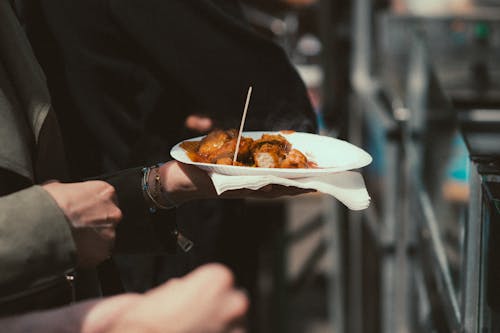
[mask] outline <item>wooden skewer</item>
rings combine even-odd
[[[238,153],[239,151],[239,147],[243,130],[246,118],[246,116],[250,99],[252,91],[252,86],[250,86],[248,90],[247,96],[241,121],[237,139],[235,151],[233,158],[233,166],[237,160]]]

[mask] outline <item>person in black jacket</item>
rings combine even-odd
[[[258,35],[247,26],[237,1],[231,0],[78,0],[69,2],[62,0],[29,0],[26,16],[27,29],[35,51],[46,73],[55,108],[61,122],[72,175],[80,177],[168,159],[169,149],[180,140],[199,134],[189,130],[184,124],[191,114],[200,114],[211,120],[214,127],[235,128],[239,125],[245,94],[250,84],[254,87],[245,130],[263,130],[290,129],[315,132],[315,119],[304,85],[281,48]],[[234,269],[236,265],[255,262],[246,257],[255,240],[247,231],[262,226],[233,227],[235,220],[242,221],[243,203],[200,201],[179,207],[169,218],[177,216],[179,228],[198,245],[188,253],[162,264],[164,259],[131,261],[129,257],[119,263],[132,278],[128,280],[128,289],[142,291],[168,277],[183,274],[195,266],[208,261],[223,261]],[[255,266],[237,270],[237,278],[241,281]],[[224,247],[222,239],[231,239],[231,248]],[[226,230],[232,230],[230,235],[225,235]],[[251,232],[256,237],[260,232]]]
[[[74,298],[70,285],[86,286],[87,296],[100,296],[96,281],[86,280],[80,268],[91,269],[111,255],[112,251],[135,251],[164,253],[172,250],[177,240],[183,246],[188,243],[176,229],[175,222],[164,218],[162,211],[196,198],[218,197],[208,175],[198,168],[173,161],[152,167],[134,168],[101,176],[92,180],[70,183],[65,170],[65,160],[58,123],[53,111],[44,76],[9,1],[0,1],[0,272],[0,316],[32,310],[39,310],[67,303]],[[224,195],[232,197],[258,195],[269,196],[295,193],[279,187],[262,191],[238,190]]]

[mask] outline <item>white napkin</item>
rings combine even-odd
[[[211,173],[210,176],[218,194],[220,194],[226,191],[244,188],[254,190],[256,190],[268,184],[277,184],[287,186],[293,186],[306,189],[313,189],[331,195],[341,202],[351,210],[362,210],[367,208],[370,203],[370,197],[368,193],[361,173],[350,171],[344,172],[334,173],[326,175],[296,179],[288,179],[270,175],[260,176],[236,176]]]

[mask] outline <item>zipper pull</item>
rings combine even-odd
[[[75,281],[75,273],[73,272],[69,273],[67,273],[65,277],[66,277],[66,282],[67,280],[71,293],[71,303],[75,303],[76,302],[76,298]]]
[[[174,234],[176,237],[177,243],[181,248],[184,252],[189,252],[194,245],[194,243],[189,239],[183,235],[177,230],[176,231],[175,229]]]

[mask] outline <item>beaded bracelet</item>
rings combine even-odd
[[[163,209],[169,209],[173,208],[177,206],[166,194],[161,183],[161,178],[159,172],[159,168],[162,164],[158,164],[150,167],[146,167],[142,169],[143,174],[142,179],[142,188],[145,199],[154,204],[148,209],[152,213],[156,213],[158,208]],[[173,234],[176,239],[177,244],[179,245],[184,252],[190,251],[194,244],[191,240],[184,236],[176,227],[173,232]],[[152,169],[155,173],[154,178],[155,182],[154,191],[153,193],[150,192],[150,188],[148,180]],[[158,202],[160,194],[169,204],[169,206],[166,206]]]
[[[149,201],[153,204],[149,209],[150,213],[155,213],[157,209],[169,209],[173,208],[177,206],[166,194],[162,186],[161,179],[159,172],[159,168],[162,164],[158,164],[150,167],[146,167],[142,169],[143,174],[142,181],[142,188],[145,199]],[[148,182],[150,174],[152,170],[155,172],[154,179],[154,186],[150,186],[149,182]],[[168,201],[168,205],[165,205],[159,202],[160,197],[161,195],[164,200]],[[151,187],[153,187],[153,192],[151,192]]]

